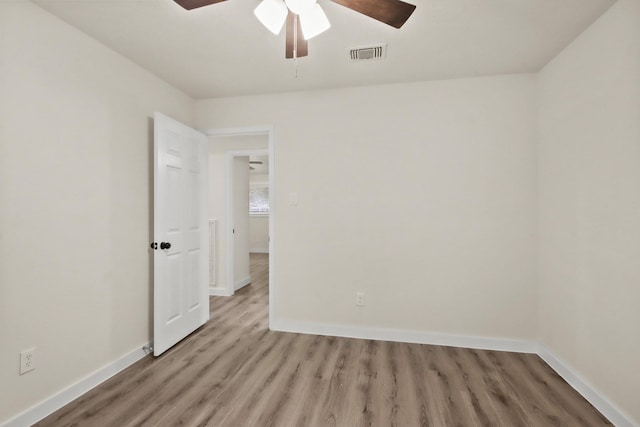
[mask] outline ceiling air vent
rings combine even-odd
[[[378,59],[386,59],[386,47],[388,46],[384,45],[379,45],[356,48],[350,50],[350,59],[353,61],[358,61]]]

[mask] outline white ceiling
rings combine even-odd
[[[196,99],[278,92],[513,73],[536,72],[613,4],[615,0],[406,0],[417,5],[416,11],[401,29],[395,29],[327,0],[319,0],[333,27],[309,42],[309,56],[295,61],[284,59],[284,31],[277,37],[262,26],[252,13],[261,0],[231,0],[187,12],[171,0],[32,0],[38,5],[120,53]],[[350,62],[348,49],[384,42],[388,45],[387,60]]]

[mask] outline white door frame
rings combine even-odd
[[[208,136],[233,136],[256,135],[266,135],[268,139],[268,148],[266,152],[268,156],[269,168],[269,203],[270,207],[269,218],[269,308],[269,326],[273,324],[275,294],[274,267],[275,253],[274,249],[275,237],[275,188],[274,184],[275,168],[275,142],[273,125],[248,127],[201,129],[200,131]],[[227,206],[226,213],[227,254],[226,259],[226,284],[229,295],[233,295],[233,239],[232,228],[233,208],[230,202],[230,195],[232,191],[232,168],[234,155],[249,155],[247,153],[263,152],[266,150],[254,149],[255,150],[232,151],[227,156],[227,166],[226,199]]]

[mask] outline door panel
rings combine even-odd
[[[209,320],[208,275],[207,261],[208,253],[208,232],[206,199],[208,184],[207,136],[157,112],[154,117],[154,240],[159,246],[154,252],[154,355],[159,355]],[[170,247],[162,249],[163,244],[169,243]]]
[[[233,290],[238,290],[240,286],[245,285],[250,278],[249,257],[249,156],[236,156],[233,160],[233,221],[234,275]]]

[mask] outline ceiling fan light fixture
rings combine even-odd
[[[308,13],[313,9],[316,4],[316,0],[285,0],[286,6],[291,12],[300,16],[304,15]]]
[[[255,15],[262,24],[273,33],[277,35],[279,34],[286,20],[288,12],[287,7],[282,0],[264,0],[255,8],[254,13]]]
[[[302,32],[306,41],[322,33],[331,27],[329,20],[319,4],[315,3],[312,9],[303,15],[300,15],[300,20]]]

